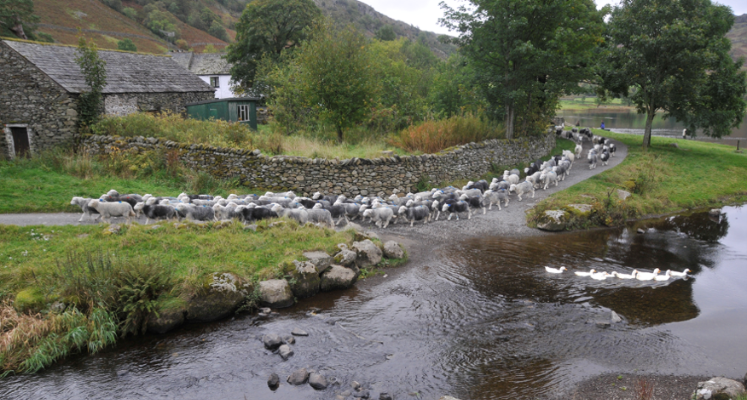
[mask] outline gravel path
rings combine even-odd
[[[512,195],[508,207],[504,207],[502,211],[498,211],[495,207],[485,215],[475,213],[471,220],[462,219],[458,221],[446,221],[442,214],[440,220],[424,225],[418,223],[413,227],[402,225],[391,225],[385,230],[370,226],[373,230],[386,236],[400,236],[413,238],[437,240],[449,240],[455,237],[492,235],[517,236],[527,236],[543,234],[541,231],[527,227],[525,214],[528,209],[551,194],[566,188],[616,166],[623,161],[627,154],[627,146],[615,140],[617,147],[616,156],[611,158],[608,166],[602,166],[600,162],[595,170],[590,170],[585,159],[575,163],[569,176],[556,187],[552,186],[545,191],[537,190],[534,200],[529,196],[525,196],[523,201],[519,202],[514,194]],[[78,222],[81,213],[46,213],[42,214],[0,214],[0,224],[25,226],[30,225],[86,225],[100,223],[87,221]],[[124,219],[114,218],[113,222],[124,222]],[[145,218],[141,217],[137,222],[145,224]],[[590,145],[584,147],[584,157]]]

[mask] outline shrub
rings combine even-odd
[[[425,153],[435,153],[453,146],[495,138],[502,138],[505,132],[502,127],[493,125],[484,119],[470,115],[456,116],[442,120],[426,121],[420,124],[411,126],[401,131],[399,135],[391,138],[391,144],[409,151],[421,151]]]

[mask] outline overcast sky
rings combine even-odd
[[[442,0],[359,0],[370,5],[380,12],[394,19],[403,21],[416,26],[423,30],[441,33],[449,33],[446,29],[438,24],[438,19],[442,17],[443,13],[439,5]],[[747,0],[717,0],[718,3],[730,6],[736,15],[741,15],[747,13]],[[617,4],[619,0],[595,0],[598,7],[608,4]],[[464,4],[463,0],[445,0],[450,6],[454,7]]]

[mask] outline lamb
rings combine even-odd
[[[292,209],[284,208],[280,205],[276,205],[271,208],[272,212],[273,211],[279,216],[283,217],[287,217],[295,220],[301,225],[305,225],[308,221],[309,218],[308,213],[304,208],[300,208]]]
[[[111,217],[126,217],[129,224],[130,218],[135,216],[132,206],[128,203],[124,202],[118,202],[114,203],[106,202],[97,199],[93,199],[88,203],[88,207],[95,209],[101,216],[102,220],[106,222],[107,217],[111,223]]]
[[[575,155],[576,158],[580,158],[583,150],[583,147],[579,142],[575,147],[574,151]]]
[[[392,209],[388,207],[382,207],[378,208],[369,209],[365,210],[363,216],[366,217],[370,217],[373,222],[380,228],[385,229],[389,224],[391,220],[394,216],[394,213]]]
[[[516,192],[519,201],[522,201],[522,195],[531,192],[534,199],[535,195],[535,191],[534,187],[532,183],[525,180],[523,183],[511,185],[509,192]]]
[[[602,161],[602,165],[607,167],[610,156],[610,153],[607,151],[603,151],[601,155],[600,156],[600,160]]]
[[[504,171],[504,174],[503,179],[511,184],[516,184],[520,181],[519,175],[515,174],[510,174],[510,172],[508,171]]]
[[[542,173],[542,175],[540,179],[544,184],[543,190],[546,190],[550,184],[550,183],[554,182],[556,187],[557,185],[558,187],[558,174],[554,171],[550,170]]]
[[[156,220],[161,219],[176,219],[176,212],[174,207],[161,205],[143,205],[141,209],[143,213],[146,217],[146,225],[149,223],[150,219]]]
[[[465,194],[459,197],[461,201],[465,201],[469,204],[470,208],[475,209],[481,208],[483,212],[483,216],[486,212],[485,208],[482,205],[482,195],[478,197],[472,197]]]
[[[415,221],[420,221],[422,220],[425,225],[427,223],[430,215],[430,209],[424,206],[419,206],[409,207],[403,206],[399,208],[398,214],[407,221],[408,219],[411,223],[411,227],[413,226]]]
[[[306,210],[309,222],[315,223],[317,224],[326,226],[333,230],[334,227],[334,222],[332,218],[331,213],[327,210],[319,208],[315,208],[313,209]]]
[[[483,195],[482,202],[483,210],[486,205],[488,206],[488,210],[492,210],[492,205],[497,205],[500,211],[502,210],[501,205],[501,200],[505,200],[505,204],[507,207],[509,200],[508,195],[505,190],[497,190],[499,191],[487,190]]]
[[[198,206],[186,204],[180,204],[176,206],[177,212],[181,215],[190,220],[195,221],[207,221],[215,219],[215,213],[212,207],[204,206]]]
[[[76,205],[80,207],[83,213],[81,217],[77,222],[82,222],[85,216],[88,220],[94,220],[99,219],[100,215],[96,209],[89,207],[89,204],[92,199],[88,198],[78,197],[73,197],[70,204],[72,205]],[[92,214],[97,214],[96,216],[92,216]]]
[[[448,212],[449,216],[446,220],[450,220],[453,215],[456,215],[456,219],[459,220],[459,213],[464,212],[468,212],[468,220],[471,219],[471,210],[468,203],[464,201],[461,200],[457,201],[449,201],[448,203],[444,204],[441,211],[445,213]]]
[[[614,156],[616,151],[616,147],[615,143],[611,143],[609,144],[610,154],[613,158]]]

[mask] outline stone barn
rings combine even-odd
[[[76,62],[76,47],[55,45],[13,40],[0,40],[0,128],[0,157],[12,158],[40,151],[71,141],[78,132],[77,101],[80,93],[89,89]],[[106,62],[107,84],[103,91],[105,113],[111,115],[125,115],[141,111],[146,112],[172,111],[178,113],[186,113],[186,104],[213,99],[215,89],[195,75],[181,67],[168,56],[101,50],[98,55]]]

